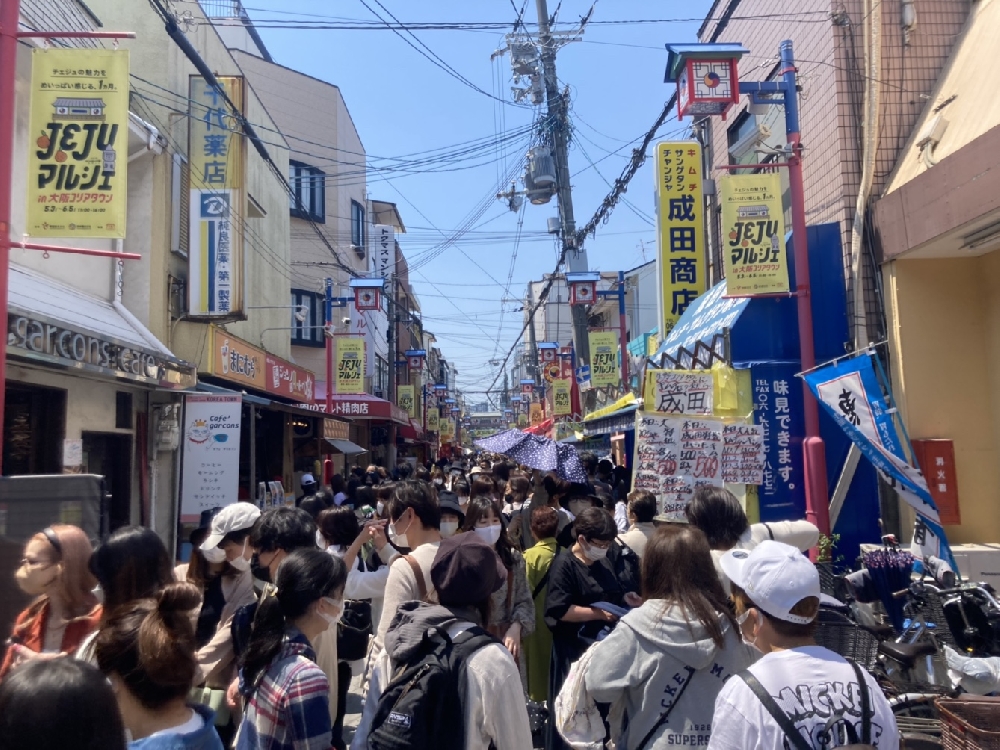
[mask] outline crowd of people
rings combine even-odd
[[[179,565],[156,533],[141,527],[119,528],[95,548],[78,527],[53,524],[28,539],[16,580],[32,601],[16,620],[0,669],[0,750],[141,748],[145,750],[347,750],[344,723],[352,680],[361,685],[363,708],[351,750],[424,747],[511,750],[615,747],[619,750],[666,748],[823,748],[860,743],[895,750],[899,741],[892,713],[871,675],[813,641],[820,599],[818,571],[803,553],[818,542],[818,530],[804,521],[751,525],[739,501],[724,488],[700,487],[687,509],[687,524],[658,518],[656,497],[628,488],[628,473],[585,453],[588,483],[574,483],[494,457],[434,466],[358,467],[323,488],[308,474],[296,505],[261,509],[242,501],[221,509],[191,534],[189,558]]]

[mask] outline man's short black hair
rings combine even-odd
[[[633,493],[628,502],[628,511],[634,516],[637,523],[648,523],[653,521],[657,511],[657,501],[655,495],[647,491],[641,490]]]
[[[595,474],[598,464],[598,458],[593,452],[585,451],[579,454],[580,461],[587,474],[591,476]]]
[[[258,519],[251,530],[250,545],[258,552],[271,552],[281,550],[288,552],[301,548],[316,547],[316,525],[309,513],[302,509],[283,506],[267,509]]]
[[[424,528],[431,529],[440,529],[440,508],[435,494],[428,483],[418,480],[404,480],[396,484],[394,494],[388,505],[388,512],[390,520],[395,521],[399,519],[408,508],[412,508]]]

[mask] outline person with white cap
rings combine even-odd
[[[256,600],[250,562],[253,551],[248,542],[251,529],[261,514],[259,508],[249,502],[237,501],[219,511],[212,519],[208,535],[199,547],[199,551],[216,575],[208,577],[201,585],[203,601],[198,620],[199,630],[214,621],[214,634],[208,642],[198,650],[199,684],[203,681],[208,688],[225,690],[235,675],[235,656],[230,625],[234,615],[240,608]]]
[[[716,700],[708,749],[752,748],[766,750],[804,750],[850,744],[872,745],[882,750],[898,750],[899,736],[892,709],[875,680],[860,666],[819,645],[814,638],[820,598],[820,584],[817,569],[798,549],[780,542],[764,540],[752,551],[733,549],[722,556],[721,565],[730,581],[743,640],[765,654],[752,667],[727,681]]]
[[[319,488],[317,481],[312,473],[304,473],[300,480],[301,489],[303,494],[296,499],[296,506],[300,506],[303,500],[316,494]]]

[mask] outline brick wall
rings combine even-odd
[[[781,40],[792,39],[800,76],[800,113],[804,159],[805,202],[808,223],[840,222],[842,234],[849,310],[854,302],[850,281],[852,225],[861,171],[859,154],[865,75],[863,0],[799,0],[792,6],[783,0],[717,0],[701,30],[700,41],[740,42],[751,51],[740,63],[741,80],[765,81],[774,69]],[[918,23],[905,46],[901,24],[901,0],[879,0],[882,4],[882,75],[880,139],[872,197],[877,198],[885,184],[966,19],[973,0],[914,0]],[[876,265],[881,259],[866,240],[864,264],[864,288],[869,336],[874,340],[882,337],[884,328]],[[730,112],[727,122],[713,121],[710,128],[714,164],[727,163],[727,128],[746,106],[745,102]],[[712,247],[712,269],[722,269],[720,248]]]

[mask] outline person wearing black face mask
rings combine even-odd
[[[272,582],[276,580],[277,569],[283,560],[292,552],[299,549],[312,549],[316,547],[316,523],[303,509],[282,506],[269,509],[262,514],[252,528],[249,539],[249,546],[255,551],[251,560],[251,570],[255,578],[264,583],[260,596],[262,598],[274,595],[276,588]],[[328,678],[330,691],[331,721],[335,719],[338,693],[337,679],[338,667],[335,627],[313,639],[312,645],[316,652],[318,664]],[[234,618],[232,626],[233,644],[237,657],[242,657],[250,641],[257,603],[241,609]],[[238,697],[238,681],[234,681],[226,694],[230,707],[239,710]]]

